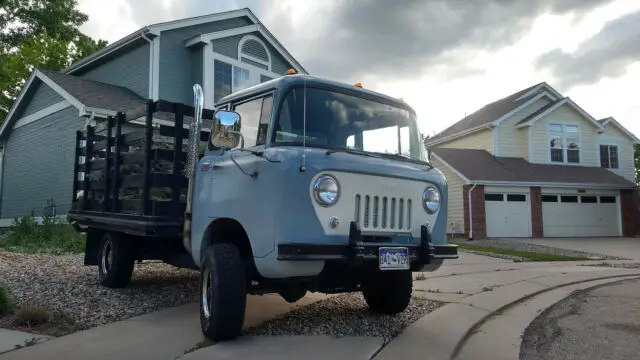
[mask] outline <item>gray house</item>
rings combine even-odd
[[[218,99],[238,90],[284,75],[291,68],[302,74],[308,73],[264,26],[248,8],[238,10],[150,25],[146,26],[59,72],[37,69],[31,74],[0,128],[0,142],[4,150],[0,159],[0,226],[8,226],[15,218],[29,215],[33,212],[39,217],[45,209],[55,208],[56,214],[65,214],[69,210],[72,196],[75,133],[87,125],[102,121],[120,111],[126,112],[130,128],[144,125],[146,99],[191,103],[193,99],[192,87],[194,83],[202,84],[205,96],[205,108],[211,108]],[[159,124],[170,121],[159,116],[153,120]]]

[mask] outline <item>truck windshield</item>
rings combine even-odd
[[[306,146],[332,149],[353,149],[368,152],[395,155],[427,163],[427,156],[421,140],[414,115],[405,109],[334,91],[307,87],[306,116]],[[304,88],[295,88],[288,93],[281,107],[277,121],[274,145],[302,145],[303,139],[303,104]]]

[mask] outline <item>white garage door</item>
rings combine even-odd
[[[582,237],[605,236],[619,236],[619,207],[616,196],[606,195],[546,194],[542,194],[543,230],[545,237]]]
[[[487,192],[485,196],[486,223],[487,229],[487,237],[493,238],[518,237],[531,237],[529,193],[509,193]]]

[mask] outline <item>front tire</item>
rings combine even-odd
[[[134,250],[133,239],[128,239],[118,234],[105,232],[102,239],[99,250],[98,257],[99,280],[102,285],[111,288],[122,288],[128,285],[132,276],[136,255]]]
[[[375,312],[390,315],[401,313],[407,308],[411,300],[413,279],[411,271],[401,270],[403,271],[377,271],[366,279],[362,287],[362,294],[370,309]]]
[[[219,243],[207,246],[204,251],[201,269],[200,323],[202,331],[205,337],[213,341],[222,341],[234,339],[241,334],[245,313],[247,288],[245,267],[241,257],[238,247],[229,243]]]

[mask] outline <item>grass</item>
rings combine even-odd
[[[54,217],[44,217],[40,225],[33,216],[30,216],[17,219],[16,218],[6,234],[3,234],[0,240],[0,248],[10,251],[25,253],[44,253],[57,255],[67,253],[80,253],[84,251],[85,243],[85,239],[84,235],[77,233],[75,230],[67,221],[58,219]]]
[[[462,250],[466,250],[512,256],[524,258],[528,261],[544,262],[559,261],[579,261],[590,260],[589,258],[583,257],[577,257],[561,255],[549,254],[525,251],[501,248],[495,247],[474,245],[470,244],[458,244],[458,248]]]

